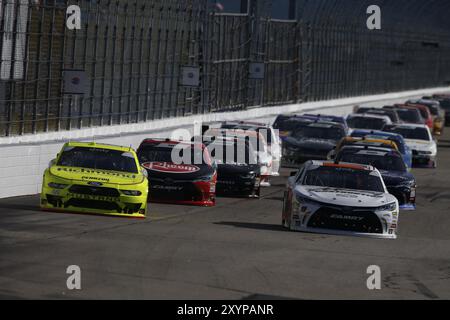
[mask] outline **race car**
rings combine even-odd
[[[349,128],[345,117],[332,115],[316,114],[305,114],[301,116],[305,118],[310,118],[313,120],[318,120],[324,122],[330,122],[339,123],[343,125],[347,133],[349,130]]]
[[[369,107],[361,107],[357,109],[355,113],[360,114],[379,115],[383,116],[387,116],[391,119],[392,123],[398,123],[401,121],[396,111],[392,109],[388,109]]]
[[[339,140],[343,138],[346,134],[345,128],[342,124],[329,122],[322,122],[317,120],[311,123],[305,122],[294,131],[291,136],[287,137],[283,143],[283,162],[285,166],[296,166],[310,160],[326,160],[328,154],[336,145]]]
[[[400,107],[400,108],[404,108],[406,109],[411,108],[418,109],[421,115],[424,120],[424,122],[432,131],[434,128],[434,119],[431,114],[429,109],[426,106],[417,104],[409,104],[405,105],[396,105]]]
[[[261,174],[261,187],[270,187],[270,177],[272,176],[273,162],[273,156],[269,153],[266,139],[264,137],[261,133],[254,130],[232,129],[215,128],[211,128],[206,132],[210,135],[215,136],[236,137],[242,139],[248,140],[252,147],[254,153],[260,166]]]
[[[327,160],[331,160],[335,159],[336,154],[345,146],[361,146],[382,147],[399,151],[398,148],[394,141],[382,139],[375,138],[357,137],[349,137],[349,136],[341,139],[333,150],[328,153]]]
[[[216,194],[219,196],[232,196],[256,198],[260,198],[261,188],[261,167],[257,160],[256,154],[253,149],[251,144],[247,140],[236,137],[210,136],[206,134],[201,137],[202,141],[207,147],[212,157],[217,164],[217,179]]]
[[[437,167],[437,143],[433,138],[429,129],[426,125],[404,124],[399,125],[388,125],[382,130],[402,135],[404,138],[406,143],[412,151],[413,157],[413,166],[423,166],[435,168]]]
[[[442,109],[445,114],[444,116],[445,122],[444,126],[450,126],[450,94],[436,94],[431,97],[422,97],[427,100],[431,100],[439,102]]]
[[[446,114],[445,110],[441,107],[439,101],[422,99],[418,99],[420,100],[410,100],[406,103],[409,104],[417,104],[422,105],[428,108],[433,118],[434,124],[433,128],[432,129],[432,133],[437,136],[442,135],[445,125],[445,120]]]
[[[254,130],[259,133],[261,133],[267,143],[267,152],[271,155],[272,159],[272,167],[271,176],[280,176],[279,172],[281,164],[281,159],[282,155],[281,150],[281,141],[277,130],[276,130],[270,125],[262,123],[246,121],[238,121],[236,122],[224,122],[221,124],[221,128],[226,129],[235,129],[250,130]]]
[[[278,130],[280,139],[284,143],[285,139],[291,135],[293,131],[294,131],[301,126],[306,123],[312,123],[317,120],[310,117],[295,114],[293,115],[279,115],[276,119],[273,124],[274,129]]]
[[[308,161],[295,173],[289,178],[284,196],[282,215],[282,225],[290,230],[332,234],[351,235],[390,239],[396,239],[399,214],[399,207],[398,200],[387,191],[380,173],[375,167],[363,165],[323,161]]]
[[[355,130],[351,133],[351,137],[360,137],[360,138],[364,137],[367,139],[379,139],[390,140],[396,143],[398,150],[402,155],[404,161],[408,168],[412,168],[412,151],[406,144],[404,139],[401,135],[393,133],[381,131],[371,130]]]
[[[336,156],[336,161],[341,162],[354,163],[367,165],[371,165],[379,170],[389,193],[396,197],[400,205],[400,209],[409,210],[414,210],[416,201],[416,190],[417,186],[415,178],[409,171],[403,160],[401,155],[397,150],[377,147],[363,146],[346,146],[340,150]]]
[[[382,108],[388,109],[395,110],[399,116],[401,121],[401,123],[412,124],[424,124],[425,120],[423,119],[419,110],[412,108],[403,108],[400,106],[386,106]]]
[[[147,213],[148,180],[146,170],[140,166],[135,151],[128,147],[115,146],[95,143],[71,142],[65,144],[55,160],[51,161],[49,167],[45,170],[40,198],[40,205],[43,210],[80,213],[87,213],[136,218],[145,218]]]
[[[143,167],[147,170],[149,182],[149,201],[153,202],[210,207],[215,206],[216,200],[216,187],[217,175],[216,166],[212,159],[206,147],[201,143],[184,142],[167,139],[145,139],[139,147],[137,153],[139,161]]]
[[[392,124],[391,119],[387,116],[383,115],[361,114],[350,114],[347,118],[347,122],[350,129],[362,129],[381,130],[385,125]]]

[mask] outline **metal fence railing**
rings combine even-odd
[[[290,9],[297,2],[297,20],[282,20],[271,18],[269,9],[275,0],[248,0],[248,13],[220,13],[211,0],[0,0],[0,47],[1,51],[0,82],[0,137],[149,121],[157,119],[213,112],[239,110],[256,107],[436,86],[450,83],[450,29],[432,25],[413,29],[408,21],[390,25],[382,30],[368,31],[364,22],[353,18],[350,1],[315,1],[316,8],[309,8],[313,3],[302,0],[288,2]],[[76,79],[87,86],[83,95],[66,92],[67,70],[85,75],[86,79]],[[79,5],[82,15],[81,30],[69,30],[66,26],[66,9],[71,4]],[[182,81],[185,66],[198,71],[199,79],[190,86]],[[359,1],[357,10],[365,18],[364,1]],[[329,18],[335,12],[337,19]]]

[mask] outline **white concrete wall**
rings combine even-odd
[[[352,112],[353,106],[357,104],[361,105],[380,106],[387,104],[401,102],[407,99],[450,90],[450,88],[436,88],[373,96],[369,96],[300,104],[273,107],[257,108],[245,111],[226,113],[219,113],[161,120],[145,123],[67,131],[63,132],[29,135],[14,137],[0,138],[0,198],[36,194],[40,192],[42,180],[42,175],[50,160],[54,158],[65,142],[70,140],[89,141],[95,140],[100,143],[105,143],[130,146],[137,148],[142,140],[149,137],[169,137],[175,128],[192,128],[194,121],[206,122],[230,120],[255,119],[266,122],[272,121],[276,115],[284,113],[318,111],[325,114],[344,115]]]

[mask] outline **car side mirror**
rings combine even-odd
[[[216,172],[218,168],[218,165],[216,161],[214,160],[212,163],[212,167]]]
[[[56,159],[52,159],[49,163],[48,167],[50,168],[51,167],[55,165],[56,163]]]

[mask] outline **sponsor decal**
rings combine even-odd
[[[82,180],[97,180],[105,182],[109,182],[109,179],[105,178],[95,177],[84,176],[83,175]]]
[[[88,182],[88,185],[93,186],[99,187],[104,185],[102,184],[104,183],[98,182]]]
[[[88,200],[100,201],[113,202],[118,202],[119,200],[120,199],[115,197],[99,196],[88,195],[80,194],[76,194],[70,193],[66,196],[69,198],[79,199]]]
[[[361,221],[365,218],[356,216],[342,215],[338,214],[334,214],[329,217],[333,219],[346,220],[357,221]]]
[[[160,172],[185,174],[198,172],[201,169],[197,166],[188,164],[176,164],[164,162],[146,162],[148,163],[143,163],[142,166],[149,170]]]
[[[152,185],[151,188],[154,189],[159,190],[176,191],[181,191],[183,189],[182,187],[174,186],[155,185]]]

